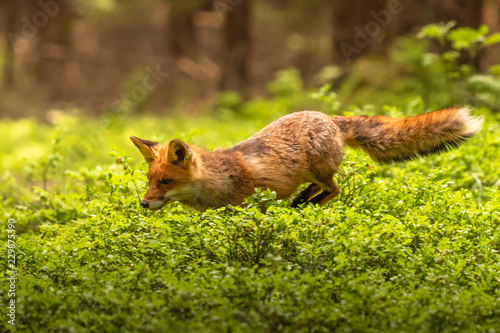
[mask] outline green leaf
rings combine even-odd
[[[489,33],[489,27],[486,25],[482,24],[478,29],[478,33],[484,36]]]
[[[474,89],[478,91],[485,92],[500,93],[500,79],[494,76],[490,75],[480,74],[471,76],[467,81],[467,84]]]
[[[484,43],[485,46],[489,46],[495,44],[500,43],[500,33],[496,33],[487,37]]]
[[[456,25],[456,21],[451,21],[445,24],[443,23],[435,24],[430,24],[426,26],[425,25],[417,35],[418,38],[423,39],[421,38],[441,39],[445,38],[448,34],[451,29]]]
[[[485,37],[482,31],[467,27],[462,27],[454,30],[449,33],[448,37],[448,41],[452,42],[452,46],[455,50],[470,49],[476,46],[476,44],[485,42]]]
[[[453,51],[448,51],[443,53],[442,56],[443,60],[453,62],[457,60],[460,54],[458,53],[460,52],[455,51],[451,50]]]
[[[490,67],[488,71],[490,71],[488,72],[494,75],[500,75],[500,64],[496,65],[494,65]]]

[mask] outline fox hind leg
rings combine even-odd
[[[314,182],[301,192],[293,201],[291,207],[298,207],[303,204],[308,203],[318,204],[321,206],[337,196],[341,190],[336,183],[331,178],[327,183],[322,186]],[[327,188],[322,190],[323,186]]]
[[[326,142],[326,147],[330,147],[321,155],[311,155],[309,163],[312,178],[314,183],[318,185],[321,188],[322,192],[306,201],[315,204],[323,205],[338,195],[340,191],[338,185],[334,182],[333,177],[337,172],[343,156],[342,143],[339,137],[335,137],[336,140],[332,140],[330,146]]]
[[[333,174],[332,177],[327,180],[329,181],[325,181],[325,187],[324,187],[322,192],[309,200],[308,202],[315,203],[313,204],[318,204],[321,206],[337,196],[339,194],[340,190],[340,189],[337,184],[333,181]]]
[[[321,186],[315,183],[312,183],[297,196],[293,201],[291,205],[293,207],[297,207],[310,201],[314,196],[320,192],[321,192]]]

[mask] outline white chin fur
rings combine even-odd
[[[150,200],[149,205],[147,208],[151,210],[157,209],[161,208],[165,201],[151,201]]]

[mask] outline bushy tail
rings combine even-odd
[[[484,121],[483,117],[472,117],[467,108],[450,108],[427,113],[415,116],[399,118],[391,118],[383,116],[349,116],[345,117],[335,116],[331,118],[339,126],[345,137],[346,144],[354,148],[361,148],[369,154],[373,160],[383,163],[406,161],[417,157],[446,151],[456,148],[479,131]]]

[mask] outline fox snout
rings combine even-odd
[[[160,200],[148,200],[143,198],[140,204],[143,208],[151,210],[155,210],[160,208],[165,204],[167,200],[166,199]]]
[[[167,199],[165,195],[165,193],[157,193],[159,191],[154,191],[155,193],[151,193],[152,191],[151,187],[144,196],[141,201],[140,204],[143,208],[151,210],[159,209],[160,208],[166,203]]]

